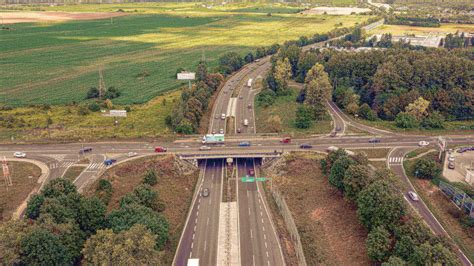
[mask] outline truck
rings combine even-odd
[[[187,266],[199,266],[199,259],[197,259],[191,258],[193,259],[188,259]]]
[[[252,84],[253,80],[254,79],[250,78],[247,83],[248,88],[249,87],[252,87]]]
[[[243,124],[245,125],[243,126],[248,126],[248,119],[244,119]]]
[[[224,143],[224,134],[208,134],[204,136],[203,135],[202,142],[204,144],[220,144]]]

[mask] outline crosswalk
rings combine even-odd
[[[60,161],[64,160],[64,159],[66,156],[66,154],[49,154],[51,155],[47,155],[47,156],[52,158],[58,161]]]
[[[403,162],[403,157],[390,157],[389,159],[389,163],[392,164],[402,164]]]
[[[94,163],[94,162],[92,163],[87,166],[86,170],[90,171],[94,171],[100,169],[105,168],[105,165],[103,163],[99,162]]]
[[[73,161],[65,161],[61,162],[54,162],[49,164],[49,168],[51,169],[62,168],[67,168],[75,164],[75,162]]]

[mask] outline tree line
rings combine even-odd
[[[68,180],[60,178],[50,181],[41,192],[30,199],[27,206],[24,219],[5,223],[0,226],[0,255],[3,264],[14,265],[74,265],[82,263],[90,265],[119,265],[160,264],[160,253],[168,239],[168,223],[161,213],[165,206],[159,199],[158,194],[151,186],[157,182],[156,173],[151,169],[144,177],[143,183],[121,199],[119,208],[106,213],[106,207],[113,191],[111,183],[103,179],[98,182],[95,195],[91,197],[86,197],[78,193],[75,186]]]
[[[342,149],[331,151],[321,162],[322,171],[328,178],[330,184],[343,194],[346,199],[356,204],[359,221],[369,231],[366,242],[367,251],[370,259],[377,264],[386,265],[460,265],[454,252],[455,248],[447,238],[442,236],[434,236],[426,225],[410,211],[402,195],[402,186],[398,178],[390,170],[386,169],[373,171],[368,165],[368,160],[366,156],[360,153],[350,156]]]

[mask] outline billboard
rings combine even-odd
[[[125,110],[110,110],[109,112],[109,116],[118,117],[127,117],[127,111]]]
[[[202,142],[205,143],[211,144],[212,143],[223,143],[224,141],[224,134],[208,134],[204,136]]]
[[[182,73],[177,73],[177,79],[180,80],[194,80],[195,78],[195,73],[193,72],[180,72]]]

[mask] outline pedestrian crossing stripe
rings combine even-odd
[[[104,168],[106,166],[102,163],[92,163],[86,168],[92,170]]]
[[[61,167],[66,168],[71,166],[75,163],[73,162],[63,162],[61,165]]]
[[[389,163],[395,164],[399,163],[397,164],[401,164],[403,161],[403,157],[390,157],[389,159]]]

